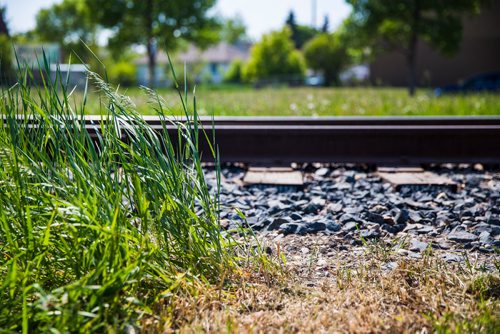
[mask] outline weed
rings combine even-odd
[[[2,92],[0,107],[0,207],[0,328],[7,331],[22,332],[93,332],[120,331],[135,327],[145,319],[154,319],[156,311],[179,294],[194,294],[208,284],[223,289],[227,279],[239,266],[238,243],[228,235],[221,235],[218,217],[218,193],[211,194],[205,180],[198,151],[198,118],[195,101],[189,109],[187,91],[179,94],[185,115],[191,122],[177,123],[167,114],[164,102],[154,91],[146,90],[151,109],[160,117],[163,127],[171,123],[177,125],[179,145],[174,146],[169,137],[161,137],[148,126],[129,98],[120,94],[94,73],[88,72],[92,84],[105,98],[105,105],[100,105],[101,121],[94,139],[89,133],[83,117],[88,111],[88,84],[79,104],[73,102],[72,93],[59,73],[53,82],[42,69],[40,74],[45,80],[40,88],[33,88],[29,83],[33,74],[26,68],[15,86]],[[127,144],[121,140],[123,131],[128,132]],[[47,69],[49,64],[44,60],[41,67]],[[214,161],[218,160],[214,149]]]

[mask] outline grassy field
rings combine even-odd
[[[201,115],[242,116],[438,116],[493,115],[500,115],[500,94],[478,94],[435,97],[427,90],[420,90],[414,98],[409,97],[405,89],[395,88],[267,88],[257,90],[249,87],[239,88],[206,89],[202,87],[197,89],[198,109]],[[146,115],[153,113],[147,104],[147,100],[138,88],[123,90],[137,106],[139,112]],[[161,89],[159,93],[165,100],[174,113],[181,114],[182,110],[174,90]],[[93,98],[89,109],[90,113],[100,113],[97,99]]]

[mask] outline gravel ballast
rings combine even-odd
[[[457,260],[454,251],[461,250],[490,254],[495,257],[500,244],[500,172],[479,170],[470,167],[440,166],[433,169],[436,174],[448,177],[458,184],[458,190],[454,191],[448,187],[430,186],[404,186],[397,190],[389,183],[384,181],[373,171],[369,171],[358,166],[334,166],[315,168],[307,165],[304,169],[304,187],[295,187],[264,185],[243,185],[242,180],[246,169],[232,166],[222,169],[221,197],[223,226],[230,230],[241,224],[271,238],[285,238],[289,236],[317,235],[328,240],[337,247],[356,247],[375,242],[385,242],[415,257],[429,249],[442,251],[444,259]],[[208,171],[208,182],[211,187],[215,186],[215,171]],[[242,220],[236,209],[240,210],[247,218]]]

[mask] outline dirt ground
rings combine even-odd
[[[307,333],[496,333],[500,327],[500,302],[499,255],[456,251],[457,258],[450,258],[450,250],[445,257],[441,250],[428,249],[418,256],[409,255],[397,241],[372,243],[366,243],[359,246],[345,246],[328,236],[316,235],[305,236],[270,234],[261,237],[262,247],[279,266],[274,269],[261,268],[260,272],[253,269],[241,273],[240,284],[235,284],[233,288],[209,291],[205,294],[177,300],[170,306],[175,309],[176,319],[167,319],[162,328],[163,332]]]

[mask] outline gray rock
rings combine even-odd
[[[298,229],[299,224],[295,223],[286,223],[279,226],[279,231],[285,235],[287,235],[295,233]]]
[[[344,214],[340,217],[339,222],[343,225],[344,225],[350,222],[361,223],[362,221],[359,217],[354,215],[349,214],[345,213],[347,214]]]
[[[444,261],[449,262],[460,262],[464,261],[464,257],[456,254],[449,253],[445,253],[441,255],[441,257]]]
[[[481,223],[477,224],[473,227],[476,232],[476,233],[480,233],[485,232],[491,233],[492,231],[493,230],[491,225],[484,223]]]
[[[385,223],[384,217],[380,214],[371,212],[367,212],[365,217],[366,217],[367,220],[374,223],[379,224],[381,225]]]
[[[260,230],[264,228],[265,226],[270,224],[271,222],[267,219],[265,219],[263,220],[258,217],[253,216],[255,217],[248,217],[246,221],[247,221],[248,227],[249,227],[255,230]]]
[[[341,203],[331,203],[327,206],[327,210],[330,212],[336,213],[341,212],[343,207]]]
[[[331,232],[337,232],[341,230],[342,226],[339,224],[333,221],[328,221],[326,224],[326,229]]]
[[[404,202],[405,203],[409,206],[417,209],[426,210],[431,209],[428,205],[423,203],[419,202],[409,199],[405,199]]]
[[[434,232],[436,232],[435,231],[434,227],[426,225],[424,225],[414,230],[419,234],[428,234]]]
[[[453,241],[462,243],[471,242],[477,240],[478,238],[477,236],[471,233],[464,231],[460,231],[454,230],[448,235],[448,239]]]
[[[479,236],[479,240],[484,244],[491,244],[493,240],[491,237],[490,233],[486,231],[482,231]]]
[[[399,224],[404,224],[408,222],[410,216],[408,210],[404,209],[402,209],[396,214],[395,219],[395,221]]]
[[[322,231],[324,231],[326,228],[326,223],[322,222],[314,222],[307,224],[307,226],[306,226],[309,233],[316,233]]]
[[[315,175],[318,176],[322,177],[326,176],[329,172],[329,169],[327,168],[321,168],[317,170],[316,169]]]
[[[323,208],[326,202],[325,200],[319,197],[314,197],[304,209],[304,212],[309,214],[314,213],[316,213]]]
[[[489,224],[493,225],[500,226],[500,217],[496,217],[490,216],[490,217],[487,222]]]
[[[422,257],[423,256],[419,253],[413,252],[409,252],[407,256],[409,257],[407,258],[416,259],[421,259]]]
[[[291,219],[295,221],[301,221],[303,218],[300,214],[296,213],[292,213],[290,216]]]
[[[352,207],[354,206],[348,206],[350,207],[345,207],[343,210],[345,213],[354,215],[358,214],[363,211],[364,208],[362,206],[358,206]]]
[[[420,240],[412,239],[411,241],[408,249],[411,251],[416,252],[422,252],[426,250],[428,246],[428,243],[419,241]]]
[[[269,210],[269,214],[272,215],[282,211],[289,207],[285,205],[285,204],[278,200],[269,200],[268,202]]]
[[[357,229],[359,225],[357,222],[352,221],[343,225],[342,229],[346,231],[352,231]]]
[[[418,212],[414,211],[409,211],[408,216],[409,214],[409,219],[414,223],[418,223],[422,220],[422,216]]]
[[[388,262],[381,266],[381,269],[384,271],[390,271],[395,270],[398,266],[397,262]]]
[[[268,231],[271,231],[279,229],[282,224],[286,224],[292,222],[287,218],[275,218],[272,222],[267,228]]]
[[[360,237],[364,239],[376,239],[380,237],[380,232],[375,230],[362,230],[360,234]]]
[[[432,243],[433,247],[440,249],[447,250],[451,248],[451,245],[449,243],[442,239],[437,240],[439,241]]]
[[[382,229],[390,233],[395,234],[399,232],[400,232],[396,226],[397,225],[383,224],[382,227]],[[404,230],[404,227],[403,228]]]

